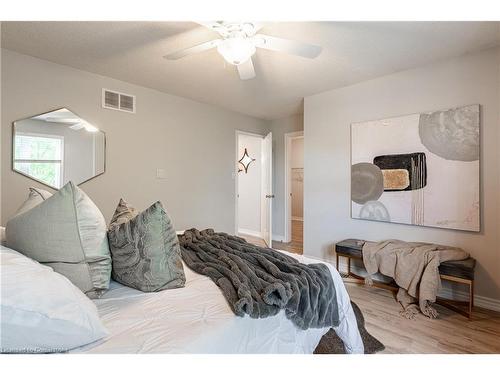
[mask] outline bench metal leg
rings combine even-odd
[[[439,298],[436,302],[452,310],[461,314],[470,319],[472,319],[472,315],[474,303],[474,281],[460,278],[453,276],[441,275],[441,279],[446,280],[457,283],[468,285],[469,293],[469,297],[467,301],[456,301]],[[461,309],[454,305],[462,305],[462,309]],[[466,309],[465,311],[463,308],[464,304]]]
[[[469,285],[469,319],[471,319],[472,315],[472,310],[474,306],[474,280],[471,280],[470,284]]]

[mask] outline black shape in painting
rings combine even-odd
[[[425,153],[417,152],[418,153],[402,154],[382,155],[378,156],[373,159],[373,164],[379,167],[382,171],[399,170],[406,170],[408,173],[409,182],[405,188],[395,188],[385,187],[384,190],[388,192],[395,191],[408,191],[421,189],[427,185],[427,176],[426,157]]]

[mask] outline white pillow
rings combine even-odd
[[[91,300],[87,297],[65,277],[53,271],[50,267],[44,266],[13,250],[0,245],[1,283],[1,313],[0,348],[2,353],[34,353],[63,352],[104,338],[108,333],[100,320],[96,307]]]

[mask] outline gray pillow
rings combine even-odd
[[[146,292],[153,292],[167,289],[183,287],[185,283],[185,278],[178,239],[170,218],[159,201],[155,203],[144,211],[139,213],[122,199],[121,199],[110,223],[108,234],[112,260],[112,277],[119,282],[130,287]]]
[[[111,259],[109,251],[105,219],[99,209],[85,193],[70,181],[61,189],[29,210],[17,214],[6,223],[6,242],[9,247],[43,264],[50,266],[57,272],[65,276],[90,298],[98,298],[109,286],[111,267]]]

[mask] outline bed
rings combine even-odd
[[[167,290],[154,293],[144,293],[112,281],[110,288],[100,299],[94,301],[104,324],[111,334],[105,339],[71,351],[77,353],[261,353],[272,353],[309,354],[313,352],[322,337],[330,328],[301,330],[286,318],[284,311],[274,316],[263,319],[255,319],[235,316],[219,289],[209,278],[195,273],[185,265],[186,283],[184,288]],[[341,323],[335,330],[344,343],[347,353],[364,353],[363,345],[349,297],[339,274],[332,265],[326,263],[330,270],[335,283]],[[307,257],[287,253],[305,264],[319,262]]]

